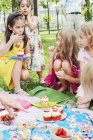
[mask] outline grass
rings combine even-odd
[[[54,46],[55,45],[56,35],[56,31],[52,31],[50,34],[50,36],[47,31],[42,32],[40,33],[41,37],[44,50],[45,63],[45,67],[46,67],[44,72],[43,73],[44,78],[47,74],[48,72],[49,63],[48,50],[49,45],[50,46]],[[21,85],[22,83],[22,88],[27,91],[28,91],[38,86],[39,85],[40,85],[39,81],[38,80],[37,74],[34,72],[30,71],[30,80],[27,82],[22,82]],[[0,77],[0,87],[1,87],[6,90],[8,90],[8,89],[5,84],[4,80]],[[1,32],[0,34],[0,42],[2,42],[3,38],[3,36]]]

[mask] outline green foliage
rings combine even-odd
[[[45,25],[46,23],[47,29],[49,29],[48,24],[49,26],[48,22],[51,23],[52,21],[52,15],[49,14],[49,22],[48,19],[48,15],[44,15],[43,18]]]
[[[17,12],[18,12],[19,6],[19,0],[12,0],[12,11]]]
[[[12,5],[12,1],[10,0],[0,0],[0,11],[7,12],[11,9]]]
[[[86,4],[84,9],[84,13],[85,19],[86,21],[90,21],[92,18],[92,7],[90,5],[90,0],[86,0]]]
[[[52,0],[41,0],[39,3],[42,7],[46,9],[52,5]]]

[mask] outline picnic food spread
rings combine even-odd
[[[42,97],[43,98],[39,101],[38,105],[41,106],[51,106],[51,102],[50,104],[49,99],[47,96],[46,96]]]

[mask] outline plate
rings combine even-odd
[[[58,121],[53,120],[49,121],[44,121],[43,116],[42,114],[39,114],[36,119],[43,122],[55,122],[63,120],[67,117],[67,115],[64,111],[64,113],[62,113],[61,118],[61,120],[56,120]]]
[[[55,106],[57,103],[58,102],[48,102],[51,104],[47,106],[42,106],[38,104],[39,102],[36,103],[32,103],[33,106],[40,108],[46,108]]]
[[[10,58],[15,59],[27,59],[28,57],[29,56],[25,55],[21,57],[17,56],[10,56]]]

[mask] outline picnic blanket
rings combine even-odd
[[[73,106],[71,107],[76,107],[76,99],[75,95],[71,94],[69,91],[65,93],[62,93],[50,88],[41,86],[39,86],[33,89],[34,90],[29,91],[29,93],[31,96],[35,96],[41,98],[44,96],[48,96],[49,100],[49,101],[54,102],[56,102],[62,104],[69,104]]]
[[[93,119],[92,121],[93,117],[92,112],[88,112],[87,110],[83,111],[85,110],[79,111],[79,110],[66,107],[64,107],[64,111],[65,111],[67,115],[66,119],[60,121],[54,122],[44,122],[36,120],[35,123],[36,123],[36,127],[32,128],[26,128],[29,129],[29,136],[30,136],[29,140],[36,136],[38,136],[39,138],[39,136],[43,138],[43,140],[51,140],[51,135],[50,131],[53,126],[57,125],[61,127],[67,128],[71,130],[73,132],[74,136],[73,140],[93,140]],[[18,140],[19,136],[18,137],[19,129],[20,128],[13,128],[13,127],[8,130],[7,130],[2,131],[2,134],[3,140],[9,140],[15,138],[15,140]]]

